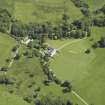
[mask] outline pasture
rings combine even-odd
[[[30,50],[23,45],[22,44],[19,50],[19,54],[21,55],[19,60],[14,60],[13,63],[7,72],[8,76],[10,76],[16,79],[16,84],[14,85],[9,86],[0,85],[0,105],[13,105],[11,104],[20,105],[28,105],[27,103],[23,101],[23,98],[28,96],[34,99],[33,95],[38,95],[38,99],[40,97],[46,96],[50,96],[53,98],[57,98],[54,96],[63,97],[69,100],[69,99],[76,105],[78,102],[78,105],[105,105],[104,93],[105,89],[105,49],[100,48],[94,49],[91,48],[91,45],[95,42],[99,40],[102,36],[105,36],[105,28],[92,27],[92,34],[90,38],[79,39],[55,40],[48,40],[47,43],[54,48],[55,48],[59,51],[57,53],[51,61],[51,69],[55,72],[56,76],[62,80],[70,80],[73,86],[73,90],[71,93],[67,93],[67,94],[62,93],[62,88],[54,83],[52,83],[48,86],[43,85],[43,81],[47,78],[42,69],[38,58],[36,57],[29,58],[23,55],[24,52],[28,51],[32,54],[31,50]],[[70,0],[66,0],[64,3],[65,0],[11,0],[1,0],[0,3],[0,8],[5,8],[9,10],[12,14],[14,18],[23,22],[24,23],[28,23],[33,22],[43,23],[47,21],[52,23],[55,24],[59,23],[62,19],[62,14],[64,13],[64,9],[65,7],[67,13],[70,18],[70,23],[74,20],[78,19],[83,16],[79,9],[76,7],[74,5]],[[6,59],[10,58],[11,56],[11,49],[18,43],[12,38],[6,34],[0,33],[0,67],[9,65],[6,63]],[[89,5],[91,11],[95,10],[99,8],[104,5],[105,1],[105,0],[82,0],[85,2]],[[86,55],[85,51],[90,48],[90,53]],[[38,88],[41,90],[36,93],[35,94],[35,89],[39,89]],[[12,89],[14,95],[9,93]]]
[[[12,93],[12,95],[8,93],[5,91],[0,87],[0,98],[1,96],[0,101],[0,105],[30,105],[21,99],[23,98],[16,96],[18,95],[13,95]]]
[[[105,0],[81,0],[87,3],[88,4],[91,11],[95,10],[101,7],[105,4]]]
[[[15,1],[14,10],[14,17],[19,20],[20,20],[25,23],[33,22],[37,22],[39,23],[48,21],[49,22],[54,23],[58,23],[60,22],[62,18],[62,14],[64,13],[64,0],[58,0],[60,1],[52,0],[54,1],[48,0],[41,0],[31,1],[29,2],[26,0],[26,2],[19,1]],[[79,9],[75,7],[73,3],[69,0],[67,0],[65,4],[66,10],[67,8],[67,13],[69,16],[70,17],[70,21],[72,21],[76,19],[78,18],[76,17],[81,17],[82,15],[82,14]]]
[[[21,54],[21,58],[17,61],[14,61],[11,67],[8,72],[8,76],[12,76],[13,77],[17,80],[17,84],[20,83],[19,87],[17,87],[18,85],[13,86],[11,87],[12,86],[7,86],[7,88],[4,89],[4,88],[2,87],[4,90],[2,91],[8,91],[13,90],[13,93],[17,96],[15,97],[20,96],[23,98],[26,97],[33,97],[33,99],[34,99],[33,95],[37,93],[38,95],[38,99],[40,96],[40,98],[44,96],[51,97],[51,99],[56,99],[56,97],[64,97],[62,98],[70,100],[72,99],[74,103],[78,103],[82,105],[83,105],[80,100],[77,99],[73,94],[69,94],[69,97],[68,94],[63,94],[62,89],[62,88],[54,83],[50,83],[50,85],[49,86],[45,86],[42,82],[43,82],[43,80],[47,79],[46,75],[43,72],[38,59],[36,57],[32,58],[28,58],[24,56],[22,56],[23,53],[28,50],[30,50],[25,47],[26,46],[21,46],[19,52]],[[37,87],[40,87],[40,91],[35,93],[35,89],[39,88]],[[33,77],[29,76],[31,75],[35,75]],[[28,87],[31,85],[32,85],[32,87]],[[18,104],[16,105],[20,105],[22,104]],[[8,93],[6,94],[8,95]],[[8,97],[10,96],[6,96]],[[33,102],[32,104],[34,104]],[[21,99],[20,100],[21,102]]]
[[[14,48],[12,47],[16,45],[16,41],[8,35],[6,34],[0,33],[0,67],[3,66],[7,65],[6,64],[6,59],[10,58],[11,56],[11,49]]]
[[[11,13],[13,13],[14,7],[14,0],[0,0],[0,8],[5,9],[6,9]]]
[[[78,41],[74,41],[74,43],[69,44],[61,49],[59,51],[51,61],[51,66],[52,70],[56,73],[57,76],[63,80],[69,80],[71,81],[73,86],[73,90],[85,100],[88,104],[103,105],[105,104],[104,96],[103,95],[105,84],[104,82],[105,80],[104,76],[105,72],[104,67],[105,69],[105,64],[104,66],[105,60],[105,49],[101,49],[99,48],[94,50],[91,48],[91,44],[97,40],[99,40],[101,36],[104,36],[104,32],[105,28],[100,28],[94,27],[92,30],[92,35],[89,39],[85,39]],[[50,43],[49,41],[49,45],[50,44],[56,48],[56,43],[60,43],[58,44],[62,46],[65,45],[61,42],[63,41],[54,42],[53,40],[53,44],[52,42]],[[91,49],[91,53],[86,55],[85,50],[89,48]],[[90,41],[91,38],[93,38],[93,41]]]

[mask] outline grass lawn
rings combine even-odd
[[[14,8],[13,10],[14,6],[14,0],[0,0],[0,8],[7,9],[10,13],[14,13],[13,12]]]
[[[40,64],[38,58],[34,57],[35,58],[28,58],[22,55],[24,52],[30,50],[28,49],[24,46],[21,46],[19,50],[20,55],[21,55],[20,59],[16,61],[16,60],[14,61],[9,71],[8,70],[8,75],[9,75],[16,78],[16,80],[19,80],[16,82],[20,82],[21,80],[21,84],[18,91],[15,87],[14,89],[16,89],[14,92],[19,95],[22,96],[23,96],[27,95],[32,94],[32,93],[35,88],[34,85],[31,89],[27,87],[29,86],[27,85],[29,85],[33,82],[35,82],[35,86],[37,81],[37,83],[38,87],[41,83],[41,81],[43,81],[46,77],[43,72]],[[32,79],[30,76],[30,75],[34,75]]]
[[[2,91],[0,91],[0,98],[1,96],[0,101],[0,105],[29,105],[29,104],[22,100],[22,98],[15,95],[12,95],[6,92]]]
[[[12,86],[7,86],[6,90],[11,91],[9,90],[13,90],[15,95],[16,95],[17,98],[17,96],[24,97],[28,96],[32,97],[33,94],[35,94],[34,91],[37,87],[40,87],[41,89],[39,93],[38,91],[38,96],[41,97],[45,96],[49,96],[53,98],[58,97],[63,97],[70,100],[72,99],[75,102],[73,103],[78,103],[82,105],[83,105],[80,100],[79,100],[72,94],[63,94],[61,87],[53,83],[50,84],[50,86],[46,86],[42,83],[46,78],[46,77],[43,72],[40,65],[38,58],[34,57],[35,58],[29,58],[22,56],[23,52],[26,52],[24,51],[28,50],[25,46],[21,46],[19,50],[20,54],[21,54],[21,58],[17,61],[14,61],[13,65],[11,67],[7,73],[8,75],[13,77],[16,78],[17,82],[17,83],[21,83],[19,87],[17,88],[16,89],[17,85],[10,87]],[[35,83],[31,88],[27,87],[34,82]],[[32,78],[28,75],[33,74],[34,74],[34,77]],[[5,89],[4,87],[3,89]]]
[[[92,43],[100,39],[100,37],[104,35],[105,28],[98,28],[96,27],[92,29],[92,35],[91,38],[88,39],[85,39],[74,43],[67,46],[60,50],[60,53],[55,55],[54,59],[52,59],[51,63],[51,67],[58,77],[62,79],[63,80],[69,80],[72,82],[73,86],[73,90],[81,96],[87,103],[91,104],[100,105],[104,105],[105,103],[104,96],[103,91],[104,93],[105,82],[104,84],[105,78],[105,69],[104,71],[105,65],[104,66],[105,60],[105,49],[100,49],[92,50],[91,48],[91,52],[90,54],[86,54],[84,53],[86,49],[91,47],[91,43]],[[60,44],[59,40],[58,42],[54,41],[50,43],[50,40],[49,43],[56,47],[56,44],[59,43],[59,45],[62,44],[62,41]],[[90,39],[93,38],[94,39],[93,42],[90,41]]]
[[[87,3],[89,5],[90,9],[91,10],[95,10],[101,7],[105,4],[105,0],[81,0]]]
[[[66,40],[47,40],[47,43],[51,46],[57,49],[64,45],[64,44],[68,43],[72,41],[74,41],[74,39],[69,39],[71,40],[68,39]]]
[[[18,19],[25,23],[32,22],[44,22],[48,21],[53,23],[57,23],[57,22],[61,21],[61,19],[64,9],[63,10],[64,6],[64,0],[58,0],[60,1],[52,0],[54,1],[50,0],[46,0],[32,1],[28,2],[27,0],[26,1],[25,3],[20,1],[15,1],[14,17],[17,19]],[[77,17],[81,17],[82,15],[82,14],[79,9],[75,7],[73,3],[69,0],[68,0],[66,4],[67,10],[67,12],[70,17],[70,21],[77,19]]]
[[[14,48],[12,47],[16,45],[16,41],[8,35],[6,34],[4,34],[0,33],[0,67],[5,65],[6,63],[6,59],[10,58],[11,56],[11,49]]]

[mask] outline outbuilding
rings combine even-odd
[[[47,49],[47,54],[52,57],[56,54],[56,49],[49,47]]]

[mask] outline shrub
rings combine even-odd
[[[63,82],[62,82],[61,86],[64,87],[69,87],[70,86],[70,82],[66,80]]]
[[[34,90],[34,92],[38,92],[42,89],[38,86],[36,86]]]
[[[28,56],[29,52],[27,51],[23,53],[24,56]]]
[[[6,67],[2,67],[0,70],[2,71],[6,71],[5,72],[9,69]]]
[[[24,100],[29,103],[33,102],[32,101],[32,98],[30,96],[26,96],[25,98],[24,96]]]
[[[43,84],[44,82],[44,85],[48,86],[51,81],[49,80],[44,80]]]
[[[12,49],[13,52],[16,52],[17,48],[17,46],[14,46]]]
[[[88,54],[92,51],[89,49],[88,49],[84,52],[87,54]]]
[[[17,55],[13,58],[16,60],[19,60],[21,56],[19,54],[15,54]]]
[[[93,44],[92,47],[93,48],[98,48],[100,46],[98,42],[97,42]]]
[[[71,91],[71,89],[67,87],[64,87],[62,91],[64,92],[62,93],[66,93]]]

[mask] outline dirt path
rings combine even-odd
[[[69,42],[64,44],[64,45],[61,46],[57,49],[58,51],[61,50],[67,46],[73,44],[77,42],[79,42],[86,39],[85,37],[84,39],[80,39],[72,41]]]
[[[66,43],[57,49],[58,51],[61,50],[69,45],[74,44],[74,43],[80,42],[80,41],[85,40],[86,38],[83,39],[79,39],[74,41],[70,41],[70,42]],[[72,92],[82,103],[84,103],[85,105],[89,105],[88,102],[86,102],[79,94],[72,90]],[[75,53],[73,51],[70,51],[71,53]],[[76,52],[75,52],[76,53]]]
[[[14,61],[14,59],[12,59],[8,66],[9,69],[12,65]]]
[[[82,102],[86,105],[89,105],[83,98],[74,91],[72,89],[72,93]]]
[[[8,66],[9,69],[12,65],[14,61],[14,58],[12,58]],[[19,48],[18,48],[16,52],[19,51]],[[15,56],[16,56],[16,55],[15,54]]]

